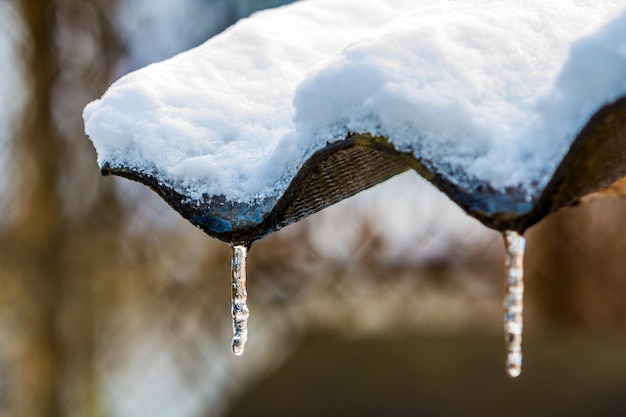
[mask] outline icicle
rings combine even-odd
[[[243,245],[232,246],[232,293],[231,297],[232,307],[233,329],[233,337],[231,346],[233,354],[238,355],[243,354],[248,334],[247,324],[249,316],[249,310],[247,304],[246,277],[246,260],[248,247]]]
[[[505,339],[507,348],[506,371],[509,376],[514,378],[520,375],[522,363],[522,350],[521,346],[522,340],[523,318],[523,293],[524,289],[523,276],[523,262],[525,246],[525,238],[517,232],[508,230],[504,232],[504,236],[506,251],[505,263],[506,277],[504,308],[504,323]]]

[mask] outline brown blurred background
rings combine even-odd
[[[93,148],[83,134],[82,108],[125,72],[199,43],[257,9],[276,6],[287,1],[0,0],[0,70],[5,71],[0,82],[0,169],[0,415],[22,417],[95,416],[360,416],[626,415],[626,203],[612,192],[551,216],[528,232],[524,373],[516,382],[505,377],[501,317],[503,248],[500,237],[469,218],[416,175],[409,173],[281,231],[254,245],[249,258],[250,342],[242,359],[230,355],[229,248],[194,229],[147,188],[125,180],[100,177]]]

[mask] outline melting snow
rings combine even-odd
[[[84,112],[86,131],[98,151],[98,163],[127,168],[150,175],[193,199],[204,195],[223,195],[231,201],[251,202],[260,198],[275,198],[283,192],[305,159],[329,141],[340,140],[351,131],[386,135],[398,150],[410,151],[458,183],[467,185],[476,178],[490,182],[494,187],[521,186],[531,195],[543,186],[578,131],[600,106],[626,94],[626,5],[619,1],[476,1],[393,0],[311,0],[255,14],[202,45],[166,61],[146,67],[117,80],[101,99],[88,104]]]

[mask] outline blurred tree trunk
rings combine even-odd
[[[17,415],[54,417],[63,415],[60,402],[62,386],[63,351],[59,333],[60,298],[63,276],[60,262],[64,228],[61,212],[61,204],[57,190],[57,182],[61,151],[61,140],[55,129],[52,116],[53,88],[59,72],[58,63],[54,55],[55,16],[48,0],[21,1],[19,5],[28,39],[24,61],[26,84],[30,87],[18,146],[19,158],[27,164],[21,171],[22,179],[21,209],[15,223],[18,233],[14,233],[16,255],[15,259],[24,267],[19,278],[23,293],[21,297],[24,323],[23,334],[20,341],[23,345],[18,351],[21,357],[19,361],[19,378],[16,395]]]
[[[87,2],[67,0],[22,0],[15,3],[23,26],[23,71],[27,90],[22,119],[11,145],[12,155],[9,191],[13,215],[7,227],[0,231],[2,286],[6,290],[4,310],[12,324],[11,368],[7,373],[6,411],[8,415],[30,417],[91,416],[98,412],[93,405],[96,380],[93,368],[93,317],[94,302],[89,273],[96,265],[80,269],[80,260],[96,252],[97,228],[109,230],[111,225],[98,224],[97,212],[115,205],[112,192],[101,192],[101,204],[94,204],[90,212],[68,215],[77,202],[71,201],[66,196],[88,191],[84,189],[67,190],[73,186],[84,187],[84,183],[74,184],[65,180],[75,172],[71,156],[81,148],[78,141],[85,141],[81,130],[73,130],[74,136],[59,128],[59,116],[80,121],[80,111],[70,117],[59,98],[62,94],[74,99],[76,108],[82,108],[81,98],[87,96],[90,89],[103,88],[109,81],[114,56],[117,51],[111,19],[114,2]],[[97,62],[82,63],[86,68],[75,68],[80,61],[68,51],[74,45],[62,45],[63,34],[77,32],[71,25],[77,25],[83,32],[92,31],[92,38],[75,39],[75,43],[93,41],[98,48],[95,54]],[[73,78],[73,86],[63,82],[65,72],[65,79]],[[82,71],[84,78],[76,77]]]

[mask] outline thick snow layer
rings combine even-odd
[[[398,149],[411,152],[445,173],[447,166],[455,170],[450,180],[467,186],[478,177],[498,188],[520,185],[532,193],[533,184],[541,189],[580,129],[599,107],[626,93],[626,14],[600,32],[574,44],[568,59],[573,40],[587,34],[606,18],[607,12],[616,12],[616,2],[524,1],[484,1],[479,8],[474,2],[444,2],[391,22],[322,64],[300,84],[295,98],[299,127],[306,128],[300,137],[309,142],[311,133],[325,140],[344,136],[348,132],[369,132],[390,138]]]
[[[543,185],[580,128],[600,106],[626,93],[626,5],[618,1],[518,1],[310,0],[253,15],[202,45],[166,61],[143,68],[118,80],[103,97],[85,107],[86,132],[97,147],[99,163],[128,168],[158,177],[162,182],[194,199],[206,195],[224,195],[228,200],[248,202],[280,196],[306,158],[329,141],[342,139],[349,130],[386,135],[399,150],[410,151],[462,185],[479,178],[497,187],[522,186],[531,194]]]
[[[289,157],[294,150],[285,138],[294,135],[294,108],[292,102],[296,86],[313,66],[349,43],[396,17],[412,10],[414,1],[370,1],[367,8],[362,0],[320,0],[302,2],[294,5],[259,13],[243,20],[199,47],[158,64],[151,65],[128,75],[116,82],[101,99],[88,105],[84,113],[87,133],[96,146],[99,163],[128,167],[140,172],[156,175],[165,183],[193,198],[198,198],[204,193],[211,195],[224,195],[231,200],[248,201],[259,198],[274,197],[284,190],[302,162]]]

